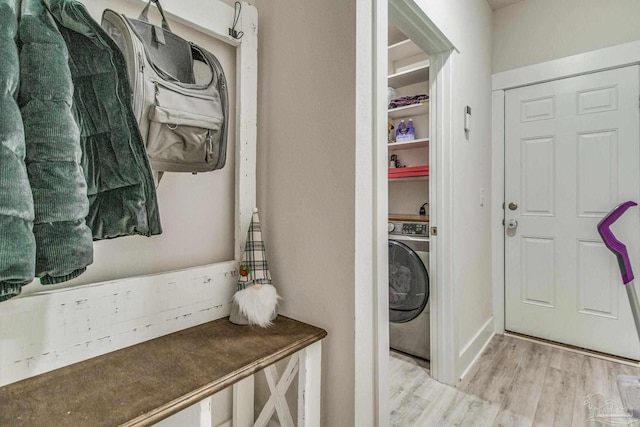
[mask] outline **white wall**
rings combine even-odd
[[[453,233],[453,283],[435,283],[436,286],[454,286],[457,337],[450,338],[455,339],[459,357],[456,365],[457,375],[463,373],[489,336],[479,333],[492,318],[491,245],[490,237],[491,121],[491,33],[492,12],[485,0],[417,0],[416,2],[455,46],[458,51],[452,54],[452,91],[451,95],[452,117],[451,140],[442,143],[453,144],[451,169],[453,197],[452,230],[439,229],[439,233]],[[467,136],[463,128],[464,110],[467,105],[472,108],[471,131]],[[484,202],[480,199],[484,191]]]
[[[429,201],[429,194],[428,181],[419,181],[393,181],[389,182],[388,201],[389,213],[418,215],[422,204]],[[428,213],[428,206],[425,207]],[[399,152],[404,154],[404,151]]]
[[[255,0],[259,13],[258,148],[258,203],[272,276],[283,298],[279,313],[326,329],[329,335],[323,342],[322,369],[322,426],[354,426],[355,298],[354,270],[355,200],[355,82],[355,2],[340,0],[313,1]]]
[[[624,43],[640,39],[640,3],[636,0],[525,0],[494,12],[493,27],[493,73],[498,72]]]

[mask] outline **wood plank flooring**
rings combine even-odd
[[[529,427],[640,426],[640,420],[632,420],[625,417],[616,383],[618,374],[640,375],[640,368],[601,359],[514,337],[496,335],[467,375],[456,387],[441,384],[430,377],[429,365],[397,352],[391,351],[390,366],[390,413],[391,426],[398,427],[466,426],[475,427]]]

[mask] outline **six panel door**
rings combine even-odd
[[[640,201],[640,145],[639,70],[637,65],[509,90],[505,96],[505,221],[516,220],[517,226],[505,229],[505,325],[507,330],[633,359],[640,360],[640,347],[626,293],[621,281],[616,259],[603,244],[596,230],[597,223],[614,205],[627,200]],[[612,228],[617,237],[627,245],[633,265],[640,273],[640,215],[638,209],[629,210]]]

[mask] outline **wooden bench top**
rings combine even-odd
[[[272,327],[266,328],[233,325],[225,318],[180,331],[14,383],[0,388],[0,426],[148,426],[178,412],[325,337],[327,331],[278,315]]]

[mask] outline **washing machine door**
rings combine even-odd
[[[399,323],[408,322],[418,316],[424,309],[428,302],[429,296],[429,277],[426,269],[418,254],[405,244],[394,240],[389,240],[389,317],[391,322]]]

